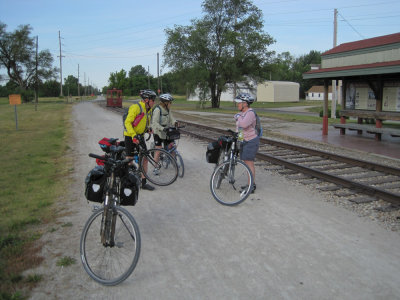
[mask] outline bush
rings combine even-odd
[[[339,111],[341,110],[337,109],[336,112],[336,118],[340,118]],[[328,118],[332,117],[331,116],[331,110],[329,107],[328,112]],[[319,116],[322,117],[323,117],[323,110],[320,110]]]

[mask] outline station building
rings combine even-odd
[[[341,124],[334,127],[341,129],[341,134],[345,134],[345,129],[356,130],[361,134],[363,130],[374,134],[377,140],[381,140],[381,135],[387,133],[382,123],[386,121],[400,121],[400,33],[387,35],[343,44],[321,54],[321,66],[303,74],[303,79],[324,79],[324,102],[323,135],[328,134],[328,87],[331,80],[342,80],[342,87],[341,92],[343,96],[342,109],[340,113],[341,119]],[[346,124],[346,117],[352,117],[357,118],[357,125]],[[375,123],[375,129],[368,125],[363,127],[363,121],[372,119]],[[393,136],[400,135],[400,132],[387,131]]]

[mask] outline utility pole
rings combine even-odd
[[[63,97],[63,93],[62,78],[62,57],[65,57],[63,56],[62,55],[61,45],[61,41],[60,30],[59,32],[59,45],[60,53],[59,58],[60,56],[60,97]]]
[[[159,70],[159,53],[157,53],[157,69],[158,85],[158,94],[160,94],[160,85]]]
[[[78,65],[78,98],[80,98],[80,90],[79,75],[79,63]]]
[[[338,12],[337,9],[334,9],[334,30],[333,43],[333,47],[336,47],[337,45],[337,16]]]
[[[35,96],[35,111],[37,110],[38,100],[38,36],[36,36],[36,54],[35,77],[35,89],[36,87]]]
[[[84,71],[84,90],[83,93],[85,97],[86,95],[86,74]]]
[[[148,67],[148,71],[147,75],[148,79],[148,89],[150,89],[150,84],[149,71],[149,65]]]
[[[332,95],[331,114],[331,118],[334,119],[336,118],[337,91],[336,86],[336,80],[332,80]],[[337,45],[337,16],[338,12],[337,9],[334,9],[334,30],[333,43],[333,47],[336,47]]]
[[[233,101],[235,100],[237,92],[237,85],[236,80],[234,80],[233,93]],[[235,27],[236,29],[237,21],[237,17],[236,6],[235,8],[235,22],[234,20]],[[235,43],[234,50],[234,58],[236,58],[236,45]],[[235,103],[233,103],[234,105],[235,107]]]
[[[160,69],[160,85],[161,95],[163,93],[162,82],[162,69]]]

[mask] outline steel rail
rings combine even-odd
[[[259,152],[256,157],[274,164],[281,165],[293,170],[348,188],[358,191],[362,193],[380,198],[396,205],[400,205],[400,195],[395,193],[350,180],[337,175],[334,175],[279,158],[275,156]],[[266,138],[261,138],[261,144],[268,144],[279,147],[328,159],[349,164],[354,167],[355,166],[364,168],[370,170],[378,171],[393,175],[400,176],[400,169],[375,163],[347,157],[319,150],[307,148],[305,147],[277,141]],[[203,140],[214,141],[215,139],[203,135],[189,130],[188,125],[194,126],[203,130],[213,131],[219,133],[225,133],[228,131],[217,128],[213,128],[195,123],[185,122],[187,126],[185,128],[184,133]]]

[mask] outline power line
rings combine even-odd
[[[347,24],[361,37],[363,38],[361,39],[365,39],[365,37],[354,28],[344,17],[340,12],[338,12],[338,16],[339,14]]]

